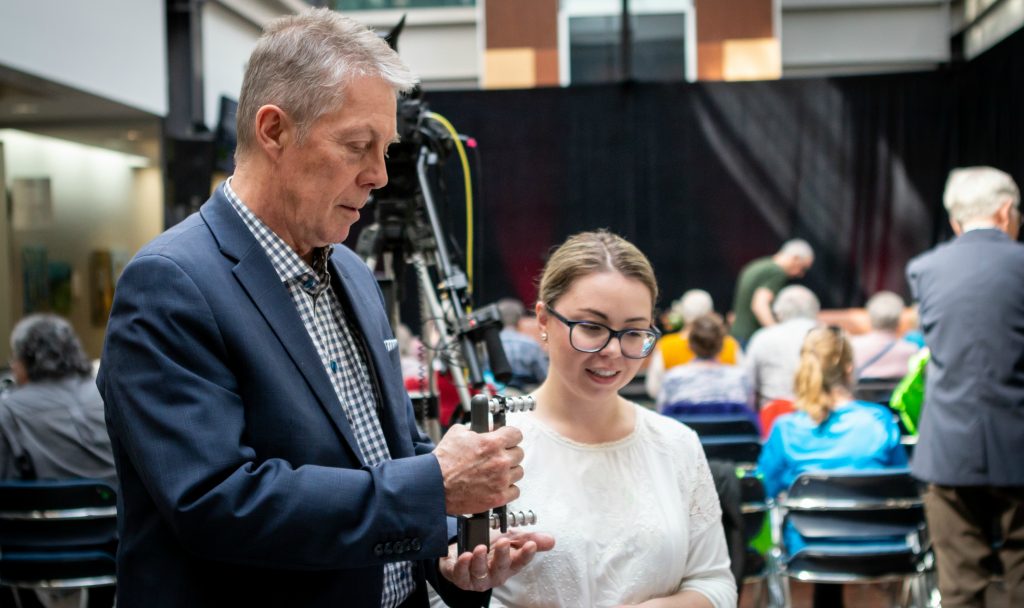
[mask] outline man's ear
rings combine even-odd
[[[956,236],[960,236],[963,232],[961,225],[950,217],[949,222]]]
[[[1011,209],[1013,206],[1013,199],[1007,199],[1000,207],[994,215],[993,218],[997,228],[1009,234],[1011,218]]]
[[[275,105],[264,105],[258,109],[255,119],[255,133],[257,145],[272,159],[277,159],[285,148],[294,140],[294,123],[286,112]]]

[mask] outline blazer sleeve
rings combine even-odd
[[[108,330],[99,384],[107,406],[108,424],[163,520],[187,550],[207,559],[264,567],[314,570],[369,566],[396,560],[427,560],[446,554],[448,542],[442,480],[437,460],[420,441],[416,456],[389,461],[374,467],[352,468],[295,463],[277,458],[262,458],[251,445],[244,404],[220,326],[203,291],[176,261],[158,254],[141,256],[127,266],[119,282]],[[380,544],[409,538],[414,549],[398,555],[384,555]]]

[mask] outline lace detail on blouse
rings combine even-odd
[[[693,486],[690,498],[690,531],[691,537],[701,533],[714,524],[721,522],[722,514],[721,506],[706,457],[702,449],[696,450],[694,466],[696,471],[692,480]]]

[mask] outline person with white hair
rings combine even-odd
[[[869,299],[866,306],[871,328],[869,332],[851,337],[850,342],[853,349],[854,361],[854,379],[865,378],[882,378],[886,379],[901,378],[908,373],[909,360],[918,352],[919,348],[915,343],[903,339],[899,332],[900,320],[905,307],[902,297],[892,291],[880,291]]]
[[[783,244],[779,251],[772,256],[757,259],[747,264],[740,272],[734,294],[733,308],[734,318],[732,322],[731,333],[744,346],[756,330],[780,322],[772,315],[772,302],[779,290],[783,288],[789,280],[803,277],[813,264],[814,258],[813,248],[803,239],[791,239]]]
[[[969,167],[951,171],[943,198],[956,238],[910,260],[906,276],[919,306],[920,322],[931,357],[926,367],[924,399],[912,469],[915,476],[929,484],[924,497],[928,526],[935,552],[943,607],[982,606],[994,575],[992,557],[1000,558],[1006,606],[1024,606],[1024,469],[1019,458],[1024,441],[1024,246],[1017,242],[1021,222],[1020,191],[1008,173],[989,167]]]
[[[689,333],[695,320],[714,312],[712,297],[706,290],[692,289],[685,292],[681,298],[672,303],[672,314],[681,318],[683,325],[679,331],[667,334],[660,338],[650,358],[650,362],[645,372],[645,390],[652,399],[657,399],[660,393],[665,372],[678,366],[686,364],[694,360],[696,355],[689,343]],[[726,365],[739,365],[742,361],[742,349],[736,339],[729,335],[725,335],[720,351],[715,357],[716,362]]]
[[[745,365],[755,396],[755,403],[758,408],[771,401],[779,399],[792,400],[794,396],[794,376],[799,363],[801,348],[807,333],[818,324],[817,317],[820,307],[818,298],[805,286],[794,285],[782,289],[772,303],[773,313],[778,320],[777,324],[757,330],[751,338],[746,352]]]

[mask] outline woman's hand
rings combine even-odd
[[[508,533],[492,535],[490,552],[484,545],[479,545],[472,551],[456,555],[457,545],[450,545],[448,556],[439,560],[439,570],[443,576],[462,589],[476,591],[484,591],[499,586],[526,566],[538,551],[547,551],[554,547],[555,541],[551,535],[542,533],[509,531]]]

